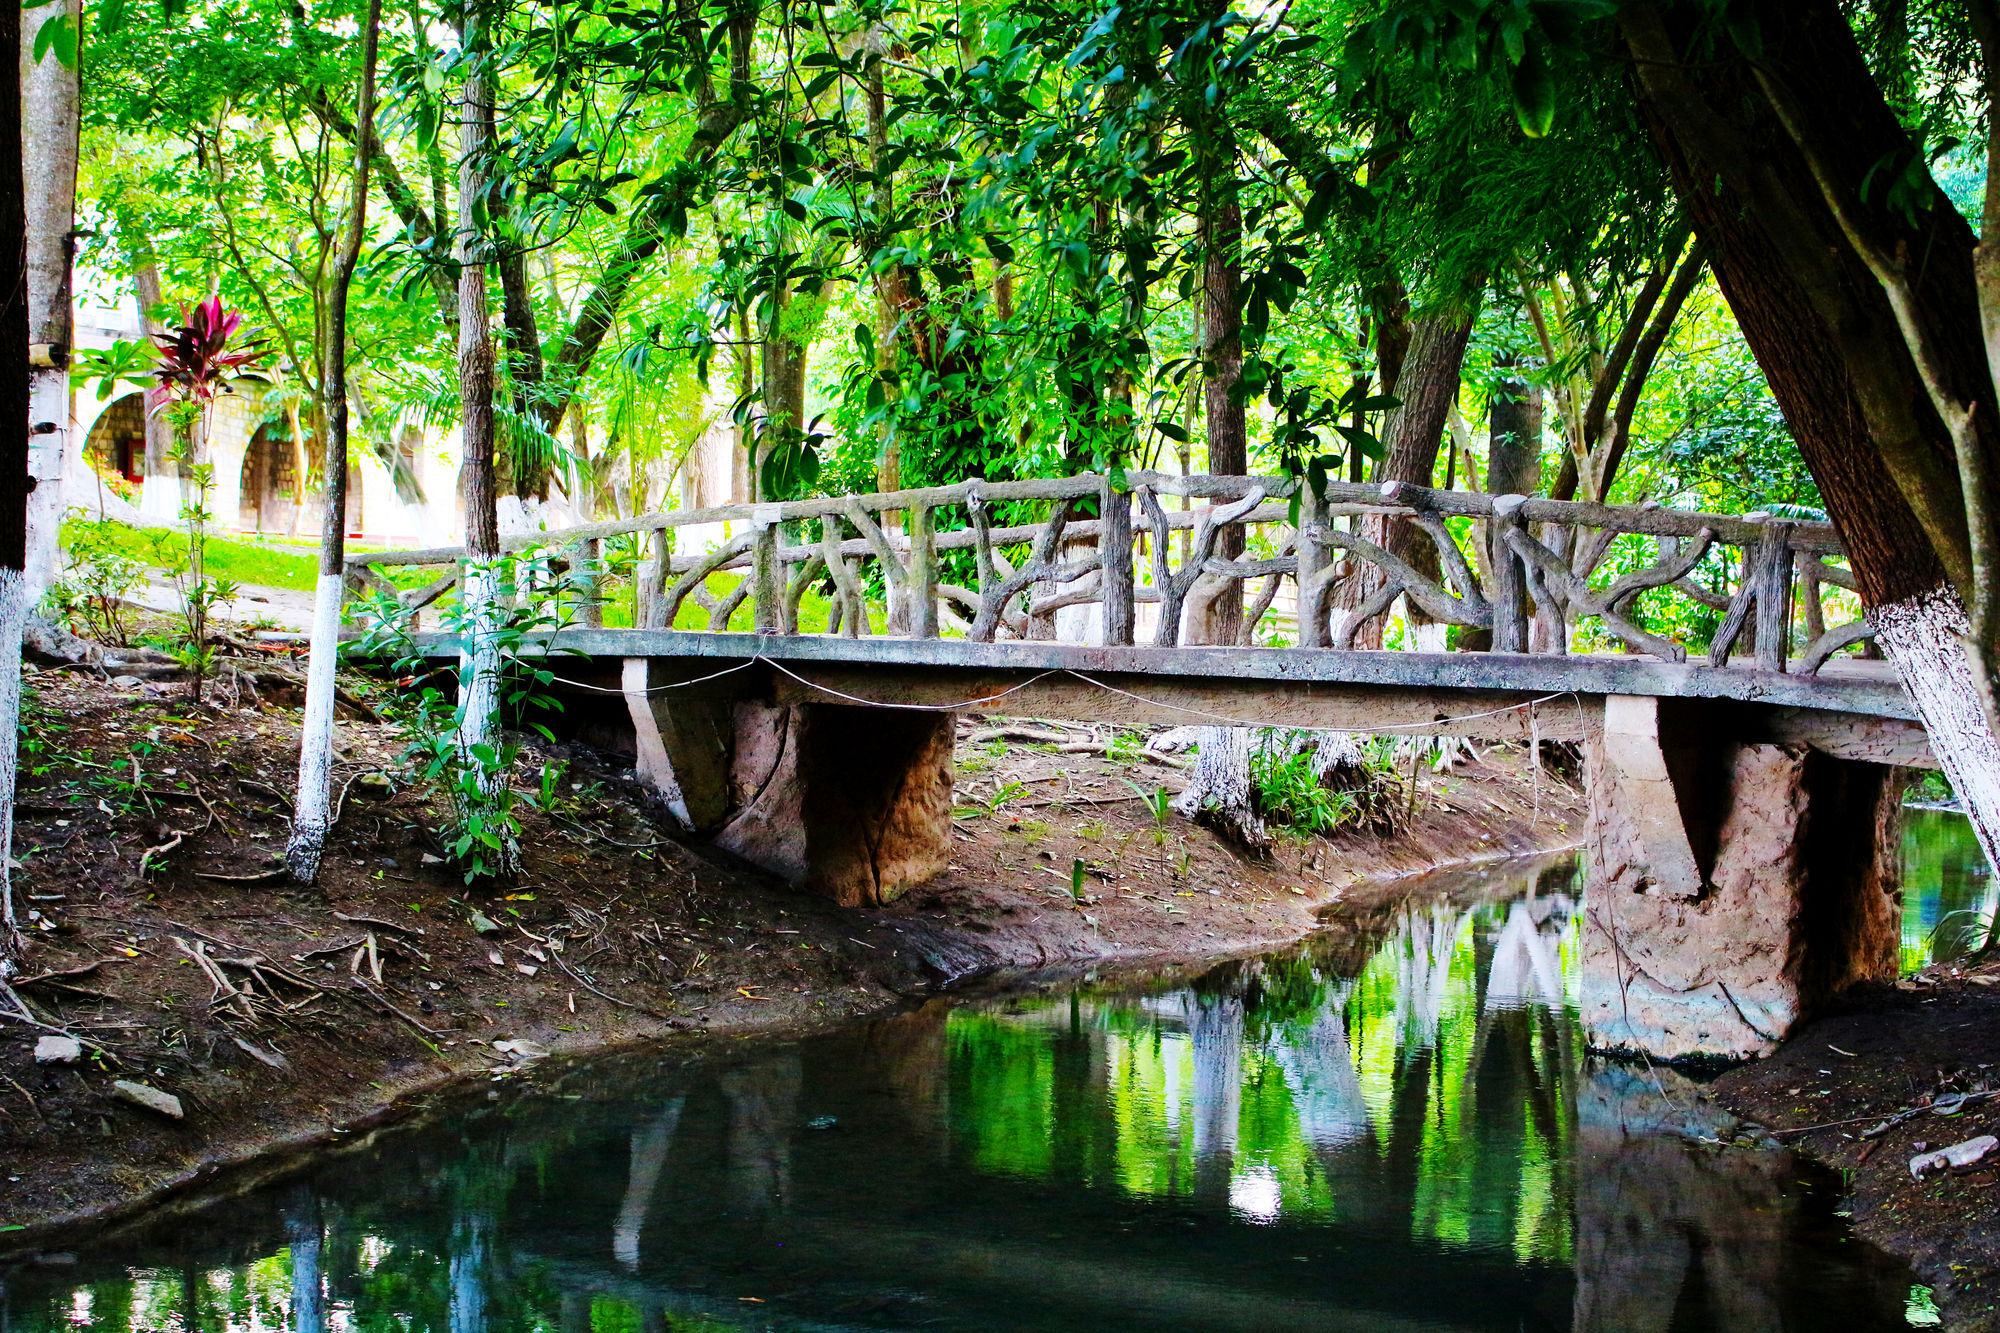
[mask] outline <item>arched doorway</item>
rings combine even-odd
[[[238,526],[247,531],[295,533],[299,530],[301,496],[296,453],[289,420],[281,418],[260,425],[245,451],[240,480]]]
[[[144,393],[134,392],[118,398],[99,415],[86,440],[85,456],[95,470],[127,500],[136,500],[138,487],[144,483],[146,455],[146,410]],[[133,489],[127,492],[118,487],[120,482],[129,483]]]

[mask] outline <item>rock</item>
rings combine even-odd
[[[40,1037],[34,1051],[34,1058],[37,1063],[74,1063],[82,1058],[82,1045],[78,1039],[66,1035],[48,1034]]]
[[[44,666],[89,663],[102,661],[103,651],[99,645],[80,638],[41,616],[31,614],[24,623],[22,633],[22,650],[24,658]]]
[[[1909,1167],[1912,1177],[1920,1179],[1930,1171],[1944,1171],[1974,1165],[2000,1145],[2000,1140],[1991,1135],[1982,1135],[1933,1152],[1920,1152],[1910,1159]]]
[[[126,674],[112,677],[110,683],[118,686],[128,688],[142,684],[141,677]]]
[[[176,1096],[145,1085],[124,1080],[118,1080],[113,1083],[114,1094],[123,1101],[178,1121],[184,1118],[182,1104]]]

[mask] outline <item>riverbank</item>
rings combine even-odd
[[[2000,1150],[1968,1168],[1913,1177],[1911,1158],[1984,1135],[2000,1135],[2000,961],[1975,968],[1932,966],[1892,986],[1857,990],[1838,1008],[1806,1024],[1771,1058],[1734,1069],[1719,1077],[1710,1090],[1718,1102],[1840,1173],[1847,1188],[1847,1207],[1855,1233],[1904,1260],[1935,1290],[1947,1328],[1985,1333],[2000,1329]]]
[[[298,890],[274,875],[296,763],[297,709],[274,695],[191,704],[180,687],[45,672],[32,677],[15,840],[32,941],[20,993],[31,1014],[0,1013],[0,1225],[26,1246],[52,1225],[107,1215],[283,1146],[329,1141],[444,1083],[507,1074],[550,1053],[583,1053],[675,1037],[807,1030],[847,1022],[978,975],[1101,959],[1192,959],[1290,941],[1342,906],[1380,906],[1437,866],[1574,844],[1584,816],[1581,794],[1502,749],[1420,782],[1400,830],[1281,842],[1268,859],[1247,859],[1181,819],[1157,826],[1134,788],[1177,790],[1182,770],[1129,744],[1086,755],[1054,745],[974,738],[991,718],[962,725],[953,868],[886,909],[840,910],[671,833],[668,818],[613,757],[556,745],[532,756],[551,799],[524,816],[524,876],[505,893],[471,894],[440,858],[428,796],[401,785],[394,729],[355,710],[337,728],[342,810],[319,886]],[[82,1045],[76,1060],[36,1060],[58,1046],[66,1033]],[[1071,893],[1075,862],[1085,866],[1083,898]]]

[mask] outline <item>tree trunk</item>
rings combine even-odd
[[[22,946],[11,879],[13,816],[16,787],[21,685],[21,632],[28,604],[25,583],[30,401],[30,345],[25,258],[27,225],[22,164],[22,101],[13,88],[0,98],[0,980],[18,974]],[[17,71],[21,68],[21,9],[16,5],[0,5],[0,70]]]
[[[880,59],[886,55],[892,39],[886,29],[877,24],[867,33],[867,54],[876,59],[863,79],[866,116],[866,139],[873,178],[869,201],[870,223],[868,250],[879,253],[887,240],[886,229],[894,224],[894,168],[888,156],[888,120],[885,82]],[[910,281],[903,265],[894,260],[884,263],[874,279],[875,308],[875,369],[878,374],[890,374],[898,369],[899,328],[910,299]],[[878,486],[885,492],[903,487],[900,436],[885,427],[877,473]]]
[[[1248,468],[1246,416],[1239,389],[1243,368],[1242,215],[1238,181],[1238,150],[1225,101],[1198,79],[1186,92],[1185,124],[1198,182],[1196,229],[1197,252],[1203,265],[1201,316],[1205,422],[1209,473],[1217,475],[1243,475]],[[1242,584],[1232,583],[1208,603],[1209,611],[1189,637],[1193,642],[1234,644],[1239,636],[1242,614]],[[1244,528],[1234,524],[1219,533],[1214,555],[1225,560],[1239,557],[1244,549]],[[1207,4],[1212,19],[1227,11],[1227,5]]]
[[[327,301],[321,382],[327,426],[321,552],[316,586],[294,818],[286,855],[287,869],[296,883],[309,884],[315,880],[330,827],[330,787],[341,605],[343,601],[349,430],[347,335],[349,293],[365,237],[381,0],[369,0],[363,23],[363,46],[356,121],[359,130],[346,231],[334,260]]]
[[[515,416],[519,421],[541,420],[540,403],[545,391],[545,366],[532,295],[525,270],[525,253],[518,237],[509,236],[494,262],[502,288],[502,317],[506,334],[509,374]],[[524,463],[516,451],[505,464],[510,494],[522,501],[547,501],[552,472],[548,458],[537,451],[532,462]],[[560,421],[560,414],[542,422],[552,436]]]
[[[503,561],[498,534],[495,468],[495,358],[485,266],[490,257],[490,244],[481,231],[476,201],[486,197],[491,88],[484,14],[470,6],[461,29],[461,45],[471,56],[463,92],[460,131],[461,160],[456,254],[459,264],[459,355],[466,564],[462,595],[468,608],[470,651],[460,668],[458,743],[461,761],[476,774],[480,790],[490,798],[505,783],[506,774],[491,756],[499,754],[498,716],[500,699]],[[502,874],[512,870],[518,853],[510,840],[498,858]]]
[[[1864,602],[1992,861],[2000,862],[2000,755],[1973,688],[1973,672],[1952,632],[1965,622],[1961,590],[1970,586],[1965,514],[1949,440],[1919,381],[1883,290],[1841,232],[1803,155],[1792,144],[1744,60],[1693,51],[1689,34],[1655,7],[1638,4],[1621,13],[1621,28],[1634,57],[1641,103],[1733,311],[1785,415],[1850,558]],[[1907,138],[1868,72],[1842,15],[1830,2],[1757,7],[1769,46],[1763,60],[1823,134],[1829,170],[1859,197],[1859,182],[1876,163],[1907,146]],[[2000,430],[1989,381],[1980,389],[1985,357],[1974,293],[1971,231],[1950,207],[1933,207],[1912,225],[1884,212],[1871,221],[1900,233],[1888,248],[1910,255],[1910,278],[1956,394],[1977,403],[1986,453]]]
[[[1194,728],[1196,754],[1187,785],[1172,803],[1178,813],[1210,828],[1228,841],[1255,853],[1269,848],[1272,840],[1262,819],[1256,814],[1252,799],[1250,773],[1251,730],[1247,728],[1206,726]]]
[[[1489,495],[1534,495],[1539,491],[1541,475],[1539,448],[1542,435],[1542,387],[1530,384],[1519,374],[1520,358],[1515,352],[1496,354],[1494,360],[1495,382],[1489,400],[1489,447],[1483,485]],[[1499,560],[1516,558],[1510,550],[1495,550],[1490,532],[1475,539],[1488,543],[1482,549],[1481,570],[1491,571]],[[1492,635],[1490,629],[1462,631],[1460,646],[1469,652],[1490,650]],[[1528,611],[1524,585],[1520,590],[1522,615]]]
[[[1533,495],[1540,489],[1541,387],[1530,385],[1519,373],[1520,359],[1512,353],[1495,356],[1496,383],[1491,395],[1489,413],[1489,451],[1483,486],[1487,493]]]
[[[154,312],[165,302],[156,253],[151,236],[140,230],[138,220],[120,219],[120,230],[125,236],[134,275],[134,286],[143,338],[150,344],[165,329]],[[169,455],[172,445],[172,431],[165,419],[149,411],[145,418],[145,456],[141,471],[144,478],[165,477],[170,469]],[[303,485],[304,476],[301,468],[298,484]]]
[[[1217,189],[1200,222],[1200,244],[1204,259],[1204,399],[1209,471],[1215,475],[1243,476],[1248,470],[1246,413],[1238,391],[1243,367],[1241,268],[1240,254],[1242,219],[1234,188],[1234,155],[1214,154],[1213,170],[1228,173],[1228,190]],[[1229,644],[1238,638],[1242,615],[1241,583],[1234,583],[1212,602],[1199,642]],[[1219,532],[1214,554],[1225,561],[1243,555],[1245,528],[1233,524]]]
[[[74,213],[79,147],[79,81],[77,69],[63,66],[52,51],[36,63],[31,59],[37,31],[65,17],[81,33],[81,0],[63,0],[27,11],[22,33],[21,92],[23,123],[22,168],[27,202],[27,287],[30,342],[62,350],[32,372],[30,417],[37,432],[31,440],[29,471],[36,483],[28,498],[25,595],[30,606],[37,601],[53,577],[58,563],[58,536],[64,512],[62,488],[65,455],[74,448],[70,384],[65,364],[73,341],[71,260],[74,246]]]
[[[795,294],[788,278],[781,278],[771,297],[769,315],[759,346],[759,370],[763,408],[762,431],[755,444],[754,474],[757,500],[778,498],[767,469],[774,455],[782,451],[789,457],[802,439],[807,347],[789,326],[787,317]]]
[[[729,429],[735,446],[730,451],[730,504],[746,504],[754,499],[756,436],[747,411]],[[739,306],[736,312],[736,337],[730,351],[736,363],[736,401],[746,400],[756,385],[756,348],[750,347],[750,312]]]
[[[1468,309],[1439,311],[1415,320],[1392,392],[1400,400],[1383,429],[1386,453],[1376,473],[1380,482],[1398,481],[1426,487],[1432,484],[1439,446],[1458,392],[1461,369],[1477,303],[1475,298]],[[1407,521],[1373,517],[1362,520],[1360,534],[1412,563],[1420,572],[1437,573],[1437,554],[1420,531]],[[1381,588],[1383,576],[1373,565],[1350,560],[1351,569],[1334,592],[1335,615],[1350,615]],[[1378,649],[1383,645],[1380,619],[1365,627],[1354,641],[1356,648]]]

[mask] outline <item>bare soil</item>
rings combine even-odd
[[[1912,1156],[2000,1131],[2000,962],[1976,969],[1932,968],[1895,984],[1850,993],[1842,1007],[1807,1024],[1771,1058],[1731,1070],[1716,1080],[1713,1093],[1728,1108],[1839,1171],[1849,1190],[1844,1206],[1858,1234],[1908,1261],[1935,1293],[1950,1329],[2000,1330],[2000,1150],[1967,1169],[1912,1177]]]
[[[506,890],[472,891],[440,856],[432,798],[404,780],[394,728],[354,712],[338,725],[340,813],[318,885],[298,889],[271,872],[286,840],[300,702],[275,693],[192,704],[183,686],[45,670],[31,676],[15,846],[31,936],[17,1014],[0,991],[0,1224],[7,1250],[34,1245],[55,1226],[114,1214],[288,1146],[296,1149],[402,1113],[419,1091],[509,1071],[525,1060],[653,1041],[808,1029],[907,1004],[966,978],[1090,959],[1190,959],[1295,939],[1327,915],[1370,910],[1405,893],[1430,868],[1571,845],[1584,817],[1580,792],[1549,774],[1523,772],[1521,751],[1494,750],[1443,775],[1424,770],[1393,831],[1282,841],[1268,858],[1247,858],[1178,817],[1157,828],[1134,787],[1180,789],[1182,771],[1152,759],[966,739],[992,719],[961,723],[957,844],[950,872],[881,910],[841,910],[688,839],[630,777],[629,761],[576,746],[532,746],[519,780],[531,787],[544,764],[567,764],[549,808],[525,811],[524,875]],[[36,1043],[60,1028],[88,1045],[76,1063],[37,1063]],[[177,1096],[179,1121],[120,1097],[117,1079]],[[1071,895],[1072,865],[1085,864],[1084,899]]]

